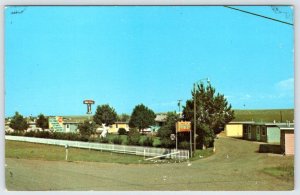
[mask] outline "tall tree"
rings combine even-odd
[[[44,129],[48,129],[49,127],[48,120],[47,116],[46,118],[43,114],[40,114],[37,119],[36,122],[36,126],[41,128]]]
[[[175,134],[176,132],[176,122],[178,121],[179,117],[175,112],[170,112],[166,114],[168,115],[167,116],[165,124],[158,130],[158,137],[160,137],[161,141],[162,148],[163,147],[168,147],[166,148],[174,147],[176,143],[175,144],[175,140],[171,140],[170,138],[171,134]]]
[[[129,122],[129,126],[132,127],[139,129],[140,132],[143,129],[147,128],[151,125],[154,125],[155,123],[155,118],[156,116],[154,112],[150,109],[142,104],[135,106],[131,115],[130,121]]]
[[[16,112],[14,116],[12,118],[9,125],[11,128],[17,131],[21,131],[26,130],[29,126],[26,120],[22,115],[17,112]]]
[[[192,99],[187,101],[184,107],[183,112],[184,119],[192,122],[192,130],[194,125],[194,98],[196,95],[196,117],[197,121],[196,126],[196,134],[198,135],[197,140],[198,147],[202,147],[203,143],[207,147],[212,146],[214,141],[215,135],[219,133],[223,130],[225,125],[229,122],[234,119],[234,112],[231,108],[231,104],[228,104],[227,100],[223,95],[219,93],[215,94],[216,93],[215,89],[210,84],[205,87],[202,83],[197,85],[196,92],[192,91]]]
[[[111,125],[115,123],[117,119],[117,114],[114,109],[107,104],[104,105],[98,106],[97,107],[96,112],[94,116],[93,117],[94,122],[97,124],[102,125],[100,124],[105,124],[106,126]]]

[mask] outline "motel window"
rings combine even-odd
[[[244,124],[243,129],[243,133],[246,134],[247,132],[247,128]]]
[[[118,124],[116,124],[116,128],[118,128]]]
[[[260,126],[257,126],[256,129],[256,133],[259,134],[260,134]]]
[[[262,135],[265,136],[266,134],[266,128],[264,127],[262,127]]]
[[[251,134],[251,126],[249,124],[248,129],[248,134]]]
[[[67,124],[67,128],[69,128],[69,124]]]

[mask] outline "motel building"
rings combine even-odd
[[[248,121],[242,122],[232,122],[228,123],[225,127],[226,136],[231,137],[237,138],[241,138],[245,140],[263,142],[270,144],[276,144],[281,146],[282,152],[286,155],[294,155],[294,124],[289,122],[285,123],[278,123],[274,122],[272,123],[268,123]]]

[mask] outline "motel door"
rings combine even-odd
[[[70,124],[66,124],[66,132],[70,132]]]
[[[260,141],[260,127],[258,125],[256,128],[256,140],[259,141]]]
[[[248,140],[251,140],[251,126],[248,126]]]

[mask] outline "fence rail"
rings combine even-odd
[[[5,135],[5,139],[7,140],[20,141],[45,144],[53,145],[64,146],[68,145],[69,147],[78,148],[92,149],[95,150],[108,151],[118,153],[132,154],[147,157],[166,156],[166,158],[177,159],[181,160],[190,158],[189,157],[189,151],[187,150],[180,150],[164,148],[145,147],[137,146],[118,145],[114,144],[97,143],[87,142],[76,141],[62,140],[50,139],[30,137],[18,136],[13,136]]]

